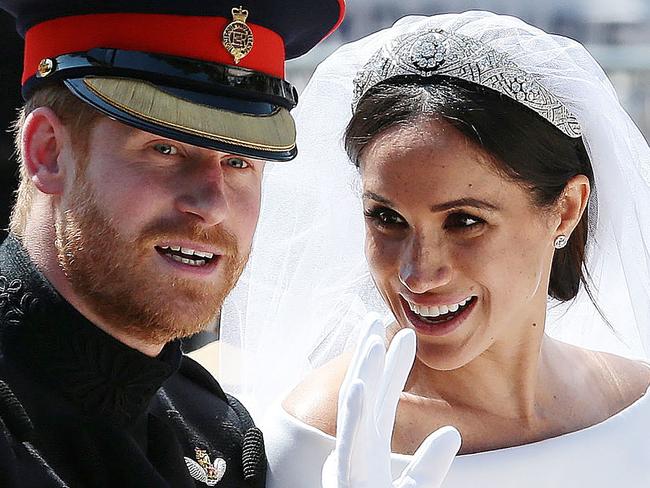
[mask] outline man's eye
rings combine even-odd
[[[250,166],[250,164],[245,160],[241,158],[235,157],[230,157],[226,159],[226,164],[227,164],[231,167],[238,169],[244,169]]]
[[[178,153],[178,149],[174,146],[169,144],[162,143],[158,143],[153,146],[153,147],[156,151],[164,155],[175,155]]]

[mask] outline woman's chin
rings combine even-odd
[[[417,347],[416,355],[417,361],[421,362],[429,368],[438,371],[450,371],[462,368],[474,360],[484,352],[485,348],[481,347],[476,339],[470,338],[466,338],[460,342],[456,342],[452,343],[448,342],[444,343],[437,341],[428,334],[420,334],[416,329]]]

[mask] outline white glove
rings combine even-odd
[[[336,446],[325,462],[322,473],[322,488],[439,488],[461,444],[460,435],[456,429],[450,426],[444,427],[430,434],[420,446],[397,480],[393,481],[391,474],[391,441],[397,405],[415,357],[416,341],[414,331],[404,328],[393,339],[387,353],[384,344],[384,325],[377,314],[367,318],[367,324],[339,392],[338,405]]]

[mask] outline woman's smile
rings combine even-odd
[[[409,322],[418,333],[434,336],[443,336],[452,333],[464,323],[471,314],[475,307],[478,301],[478,297],[471,295],[459,302],[448,305],[432,306],[418,305],[407,300],[404,296],[400,296],[404,313]]]

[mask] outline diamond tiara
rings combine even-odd
[[[355,109],[362,96],[370,89],[379,83],[395,76],[410,75],[417,75],[425,78],[436,75],[442,75],[462,79],[497,91],[517,101],[536,112],[568,136],[574,138],[580,137],[582,133],[578,120],[561,101],[541,84],[536,76],[521,69],[504,53],[499,52],[469,37],[456,33],[437,30],[421,30],[397,37],[388,45],[376,52],[358,73],[354,81],[353,109]]]

